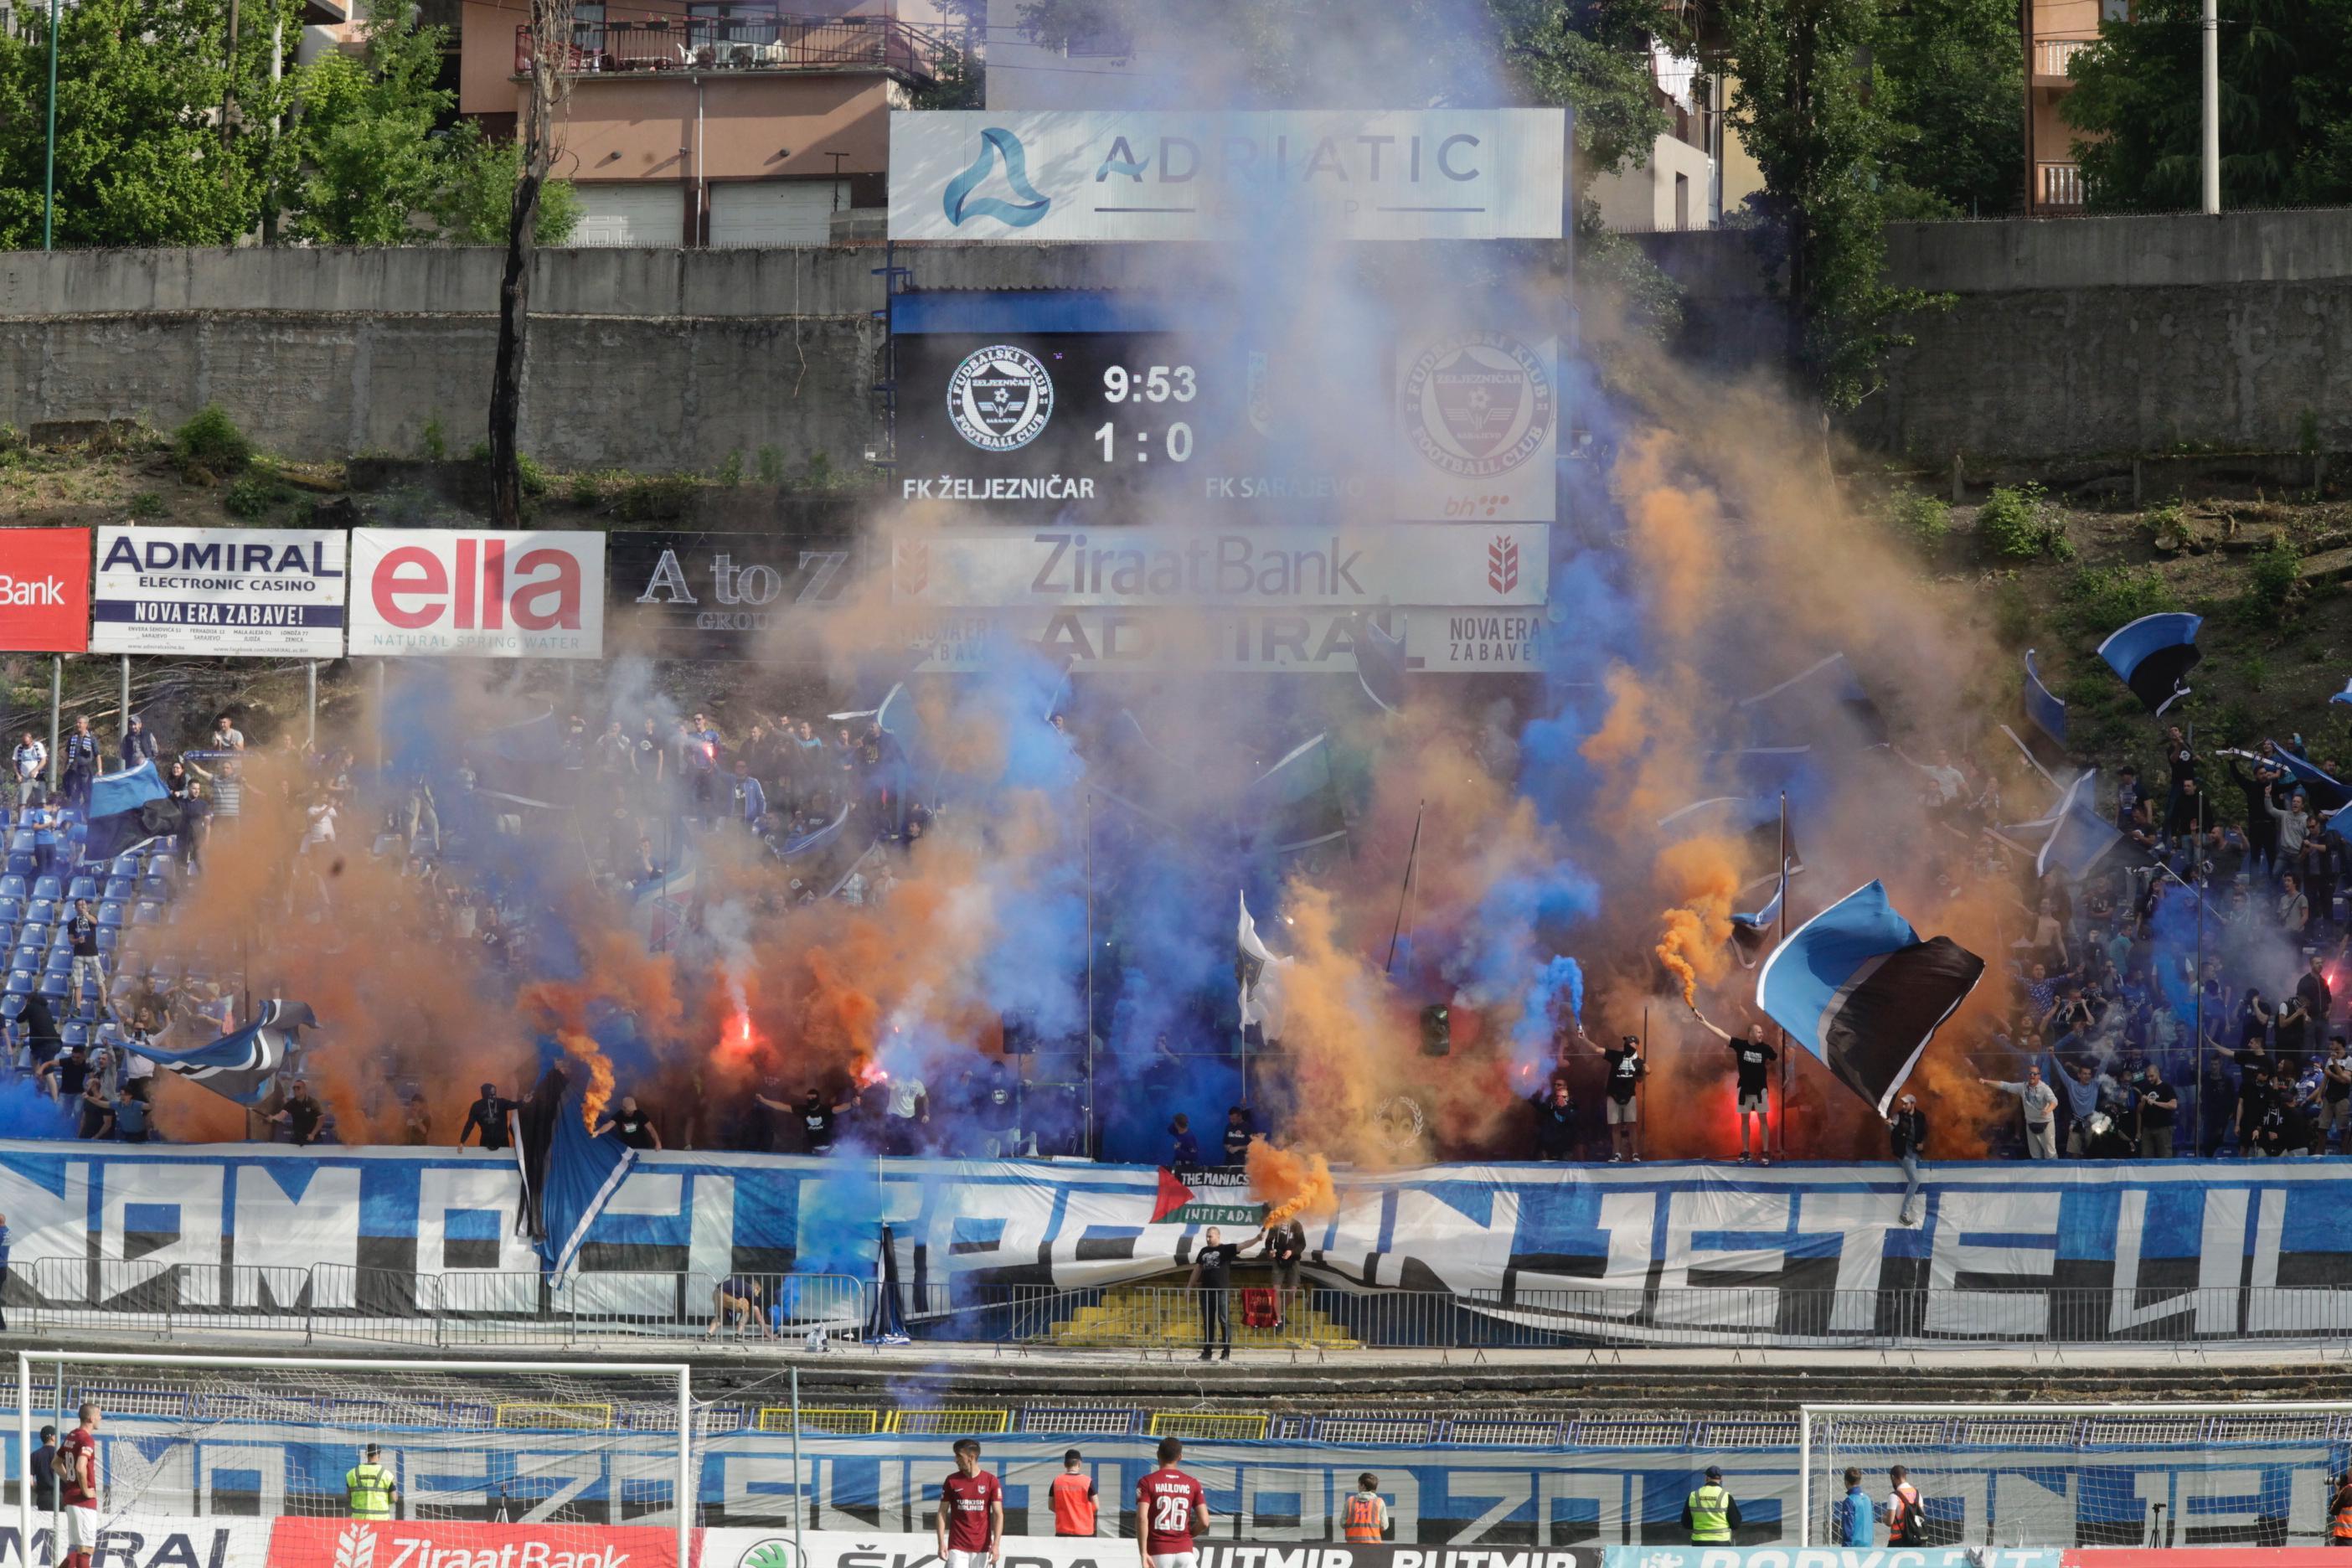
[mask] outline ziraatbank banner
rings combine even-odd
[[[155,527],[110,527],[100,530],[90,646],[91,652],[334,659],[344,654],[346,535],[342,530]]]
[[[891,592],[896,604],[945,608],[1111,606],[1335,606],[1376,608],[1405,603],[1480,609],[1543,605],[1548,594],[1549,524],[1387,523],[1355,528],[1273,527],[991,530],[901,536],[892,543]]]
[[[605,534],[593,531],[526,531],[356,529],[351,534],[350,654],[359,656],[594,658],[603,653]]]
[[[1350,240],[1559,238],[1564,231],[1569,116],[1563,109],[1433,109],[1387,110],[1235,111],[904,110],[890,115],[891,239],[1000,242],[1220,240],[1282,236]]]

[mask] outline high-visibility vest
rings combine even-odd
[[[1087,1475],[1066,1471],[1055,1478],[1049,1488],[1049,1498],[1057,1536],[1091,1536],[1097,1533],[1097,1506],[1093,1495],[1094,1484]]]
[[[1343,1511],[1343,1537],[1349,1542],[1377,1542],[1381,1540],[1384,1508],[1383,1500],[1378,1494],[1360,1492],[1349,1496]]]
[[[1917,1489],[1906,1482],[1892,1489],[1890,1496],[1888,1520],[1890,1545],[1919,1545],[1923,1521]]]
[[[2339,1542],[2352,1541],[2352,1487],[2338,1491],[2335,1499],[2330,1538]]]
[[[379,1465],[363,1462],[347,1472],[346,1484],[350,1516],[355,1519],[371,1520],[389,1520],[393,1517],[392,1502],[394,1482],[390,1473]]]
[[[1692,1517],[1691,1540],[1692,1544],[1729,1543],[1731,1537],[1728,1512],[1730,1495],[1725,1488],[1709,1484],[1690,1494],[1686,1503]]]

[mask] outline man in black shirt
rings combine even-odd
[[[2337,1141],[2338,1152],[2352,1154],[2352,1050],[2348,1050],[2345,1037],[2339,1034],[2331,1037],[2329,1055],[2322,1064],[2323,1075],[2322,1133]]]
[[[2164,1080],[2159,1067],[2152,1061],[2144,1068],[2138,1092],[2138,1152],[2143,1159],[2168,1159],[2173,1156],[2173,1134],[2179,1106],[2177,1093],[2172,1085]]]
[[[55,1057],[37,1070],[37,1079],[47,1075],[53,1097],[61,1104],[71,1108],[83,1094],[89,1072],[86,1047],[77,1043],[66,1050],[62,1056]]]
[[[290,1093],[273,1120],[287,1126],[291,1142],[299,1147],[307,1146],[316,1142],[323,1118],[323,1107],[310,1093],[305,1079],[299,1078],[293,1080]]]
[[[826,1104],[816,1089],[813,1088],[805,1091],[800,1105],[798,1115],[803,1150],[809,1154],[823,1154],[828,1152],[835,1142],[835,1121],[837,1114],[845,1107]]]
[[[54,1465],[57,1455],[57,1426],[46,1424],[39,1429],[40,1445],[30,1457],[29,1468],[33,1494],[33,1508],[37,1513],[55,1513],[57,1507]]]
[[[1609,1065],[1606,1115],[1612,1143],[1611,1163],[1639,1162],[1639,1118],[1638,1086],[1644,1073],[1639,1036],[1622,1036],[1620,1046],[1612,1048],[1596,1047]]]
[[[1778,1057],[1775,1048],[1765,1042],[1763,1024],[1752,1025],[1745,1037],[1737,1037],[1709,1021],[1693,1006],[1692,1017],[1727,1044],[1737,1062],[1737,1101],[1742,1142],[1741,1164],[1751,1163],[1751,1116],[1759,1138],[1755,1158],[1757,1163],[1769,1166],[1769,1123],[1768,1093],[1769,1065]]]
[[[73,732],[65,737],[60,749],[63,766],[61,786],[68,805],[87,810],[92,783],[98,773],[100,748],[98,738],[89,731],[88,718],[79,718]]]
[[[1296,1302],[1302,1294],[1301,1267],[1307,1242],[1304,1227],[1295,1217],[1268,1228],[1262,1254],[1273,1263],[1276,1295],[1276,1329],[1282,1328],[1290,1321]]]
[[[1548,1089],[1530,1098],[1535,1114],[1535,1138],[1538,1159],[1544,1161],[1569,1161],[1575,1156],[1576,1113],[1569,1085],[1563,1078],[1554,1078]]]
[[[595,1129],[598,1135],[610,1131],[616,1133],[624,1144],[632,1149],[659,1151],[662,1147],[660,1136],[650,1117],[632,1096],[624,1095],[620,1100],[617,1113]]]
[[[470,1106],[460,1133],[458,1146],[462,1148],[478,1129],[480,1134],[480,1147],[486,1152],[502,1152],[509,1146],[509,1114],[515,1107],[515,1102],[500,1098],[494,1084],[486,1082],[480,1085],[480,1097]]]
[[[1906,1187],[1899,1215],[1900,1223],[1907,1227],[1920,1224],[1923,1217],[1917,1207],[1922,1187],[1917,1163],[1925,1150],[1928,1126],[1913,1093],[1901,1094],[1895,1112],[1885,1118],[1890,1130],[1892,1152],[1906,1173]]]
[[[82,1010],[86,984],[102,1000],[105,993],[98,941],[99,922],[88,900],[77,900],[67,927],[71,956],[71,994],[76,1012]]]
[[[2332,1005],[2332,990],[2325,976],[2323,958],[2315,952],[2308,955],[2306,972],[2297,980],[2296,997],[2306,1017],[2303,1038],[2312,1049],[2326,1037],[2329,1015]],[[2288,1047],[2282,1037],[2279,1048],[2285,1050]]]
[[[1231,1287],[1231,1268],[1237,1256],[1265,1235],[1263,1229],[1245,1242],[1223,1244],[1219,1228],[1212,1226],[1205,1229],[1202,1248],[1195,1254],[1188,1284],[1197,1292],[1202,1323],[1201,1361],[1212,1360],[1212,1341],[1222,1336],[1223,1360],[1231,1360],[1232,1332],[1228,1297]]]
[[[1236,1166],[1245,1164],[1247,1149],[1254,1133],[1249,1124],[1248,1113],[1243,1106],[1235,1105],[1229,1109],[1227,1124],[1223,1131],[1223,1142],[1224,1164]]]
[[[2258,1045],[2250,1045],[2230,1054],[2240,1068],[2235,1133],[2239,1156],[2250,1156],[2254,1152],[2255,1132],[2271,1101],[2270,1058]]]

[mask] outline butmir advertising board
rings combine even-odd
[[[340,530],[121,527],[100,529],[90,642],[91,652],[332,659],[342,656],[346,590],[346,535]]]

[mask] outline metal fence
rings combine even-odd
[[[887,17],[746,16],[575,23],[562,68],[568,72],[596,75],[688,70],[730,70],[806,73],[879,71],[910,82],[935,79],[949,45],[932,32]],[[530,27],[516,28],[514,68],[517,76],[530,72],[534,51]]]
[[[931,1282],[898,1292],[909,1331],[928,1341],[1063,1351],[1191,1354],[1228,1338],[1214,1318],[1222,1308],[1236,1348],[1312,1353],[1634,1348],[1889,1348],[2325,1342],[2352,1331],[2352,1289],[2251,1287],[2155,1291],[2079,1288],[1992,1289],[1801,1289],[1759,1286],[1559,1289],[1459,1293],[1318,1286],[1286,1293],[1250,1282],[1223,1294],[1165,1285],[1056,1287]],[[862,1334],[875,1307],[873,1280],[840,1274],[582,1271],[559,1283],[534,1273],[479,1269],[424,1273],[322,1263],[304,1268],[49,1258],[18,1263],[5,1281],[9,1326],[19,1331],[102,1332],[167,1340],[229,1336],[414,1348],[549,1348],[635,1338],[771,1348]]]

